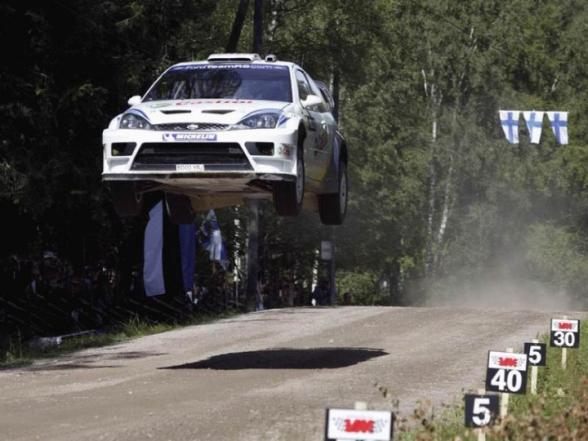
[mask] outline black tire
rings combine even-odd
[[[292,182],[276,182],[273,186],[273,196],[274,206],[277,214],[281,216],[297,216],[300,212],[302,208],[304,195],[305,183],[305,170],[303,157],[302,142],[298,145],[297,160],[297,173],[296,180]]]
[[[348,181],[347,168],[344,161],[340,161],[338,173],[338,193],[324,194],[318,196],[319,214],[322,223],[326,225],[341,225],[345,218],[347,210],[348,194]]]
[[[192,224],[195,219],[195,213],[192,206],[190,198],[186,195],[170,193],[165,193],[165,199],[167,212],[172,223],[177,224]]]
[[[137,192],[135,182],[110,182],[109,186],[112,198],[112,203],[117,214],[122,217],[138,216],[142,211],[143,207],[143,195]]]

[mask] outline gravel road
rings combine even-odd
[[[242,441],[323,440],[325,407],[352,407],[355,401],[366,401],[374,409],[391,409],[390,399],[385,399],[374,384],[384,385],[400,403],[399,414],[407,416],[418,400],[430,400],[435,406],[460,399],[462,390],[482,387],[487,351],[522,347],[522,343],[548,330],[549,319],[558,313],[437,308],[340,307],[272,310],[238,316],[213,323],[150,336],[110,347],[82,351],[71,355],[36,363],[30,367],[0,371],[0,440],[123,441],[167,440],[174,441],[237,440]]]

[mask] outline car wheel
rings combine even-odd
[[[305,170],[301,143],[298,148],[298,155],[296,165],[296,179],[292,182],[276,182],[273,187],[273,197],[275,209],[278,215],[285,216],[297,216],[301,211],[303,202],[305,185]]]
[[[190,198],[186,195],[170,193],[165,193],[165,199],[167,212],[172,223],[177,224],[192,224],[195,219],[195,215]]]
[[[141,213],[143,206],[143,195],[137,192],[135,182],[111,182],[109,185],[113,205],[117,214],[122,217],[129,217],[138,215]]]
[[[341,225],[345,218],[347,210],[348,194],[348,177],[346,164],[340,160],[338,174],[338,193],[324,194],[318,196],[319,210],[319,215],[322,223],[326,225]]]

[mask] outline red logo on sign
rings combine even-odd
[[[512,358],[500,357],[499,356],[498,363],[500,366],[509,367],[516,367],[518,362],[516,358]]]
[[[373,433],[374,427],[374,420],[360,420],[360,419],[352,421],[349,419],[345,419],[345,432],[352,433]]]
[[[558,325],[559,329],[563,329],[570,330],[572,329],[572,323],[566,322],[568,323],[564,323],[560,322]]]

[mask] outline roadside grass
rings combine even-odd
[[[231,309],[219,314],[201,314],[184,321],[173,323],[150,322],[137,316],[132,317],[126,321],[120,323],[105,331],[64,339],[59,346],[47,348],[34,347],[17,336],[9,340],[7,349],[4,353],[0,353],[0,369],[6,369],[29,366],[35,361],[65,355],[84,349],[107,346],[129,341],[136,338],[191,326],[204,324],[230,317],[241,313],[241,311]]]
[[[547,366],[539,368],[537,396],[530,395],[530,374],[527,395],[510,395],[509,413],[502,423],[485,430],[487,441],[557,440],[561,441],[588,440],[588,325],[581,329],[580,349],[568,349],[567,368],[563,370],[561,364],[562,349],[549,347],[549,338],[545,335],[541,337],[541,341],[547,343]],[[395,439],[402,441],[422,441],[445,440],[477,441],[477,432],[464,427],[464,406],[463,401],[444,410],[437,416],[433,415],[430,406],[422,405],[414,411],[412,417],[399,423]]]

